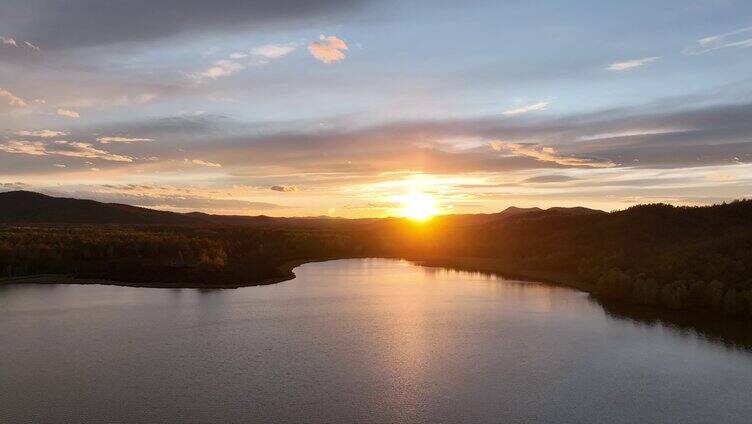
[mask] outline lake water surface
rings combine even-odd
[[[161,289],[72,285],[0,285],[0,422],[146,422],[306,422],[609,423],[749,423],[752,418],[752,353],[662,324],[621,318],[608,312],[584,293],[570,289],[416,266],[404,261],[361,259],[306,264],[296,269],[297,279],[274,285],[228,290]]]

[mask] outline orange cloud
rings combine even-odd
[[[67,135],[67,133],[62,131],[58,131],[45,129],[43,130],[30,131],[24,130],[18,131],[14,134],[21,136],[28,137],[51,138],[63,136]]]
[[[149,138],[139,138],[117,137],[98,137],[96,140],[102,144],[118,143],[122,143],[129,144],[135,142],[151,142],[156,140]]]
[[[23,154],[35,156],[47,156],[51,155],[86,158],[96,158],[109,161],[124,162],[133,162],[133,158],[127,156],[114,154],[94,147],[89,143],[81,142],[74,142],[63,140],[56,141],[53,143],[39,141],[17,140],[11,140],[0,145],[0,150],[8,153]]]
[[[550,147],[535,145],[516,143],[511,143],[500,141],[492,141],[489,146],[496,151],[506,150],[517,156],[523,156],[530,157],[543,162],[552,162],[561,165],[577,167],[603,168],[616,166],[613,162],[595,159],[568,156],[564,156],[557,154],[554,148]]]
[[[215,163],[199,159],[186,159],[188,158],[184,159],[184,163],[202,166],[211,167],[221,167],[222,165],[218,163]]]
[[[338,62],[344,59],[346,55],[341,51],[348,50],[347,44],[339,38],[335,36],[324,36],[323,33],[320,37],[320,41],[314,41],[308,44],[308,49],[311,55],[318,60],[324,63],[329,63]]]
[[[61,116],[63,116],[71,118],[78,118],[81,116],[78,112],[66,109],[60,108],[57,109],[57,114]]]
[[[0,97],[5,97],[9,105],[19,107],[24,107],[28,105],[24,100],[7,90],[0,88]]]
[[[276,185],[271,187],[271,190],[281,192],[298,192],[299,188],[296,186]]]

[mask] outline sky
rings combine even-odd
[[[0,0],[0,191],[19,189],[169,210],[251,215],[368,217],[397,215],[411,195],[430,198],[439,213],[492,213],[513,205],[521,207],[582,206],[614,211],[642,203],[666,202],[679,205],[704,205],[752,196],[752,2],[743,0],[623,1],[492,1],[194,0]]]

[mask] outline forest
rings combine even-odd
[[[566,209],[530,210],[479,216],[440,216],[424,223],[395,218],[362,220],[316,219],[211,220],[157,224],[6,222],[0,224],[0,278],[8,279],[25,275],[56,274],[150,285],[226,287],[271,283],[292,277],[287,262],[358,257],[386,257],[427,260],[434,264],[450,266],[463,258],[483,258],[502,274],[521,276],[547,273],[552,281],[571,282],[605,300],[649,305],[677,310],[708,310],[731,316],[752,317],[752,201],[746,200],[705,207],[679,207],[663,204],[642,205],[609,213]]]

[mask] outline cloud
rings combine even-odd
[[[539,111],[544,110],[548,107],[549,103],[546,101],[542,101],[537,103],[524,106],[509,110],[503,112],[502,114],[508,116],[520,114],[529,112],[534,111]]]
[[[221,167],[222,165],[218,163],[215,163],[199,159],[189,159],[185,158],[183,163],[209,167]]]
[[[344,59],[346,57],[342,50],[348,50],[348,47],[344,41],[334,35],[326,36],[322,34],[320,37],[320,41],[313,41],[308,45],[308,49],[311,55],[318,60],[324,63],[331,63],[338,62]]]
[[[31,141],[21,140],[22,141],[12,140],[7,142],[0,144],[0,150],[8,153],[23,154],[37,156],[44,156],[50,154],[47,150],[47,144],[39,141]]]
[[[557,174],[551,174],[549,175],[542,175],[528,178],[522,181],[525,183],[557,183],[573,181],[578,180],[577,178],[565,175]]]
[[[16,140],[11,140],[0,144],[0,150],[8,153],[32,155],[33,156],[47,156],[52,155],[85,158],[94,158],[118,162],[133,162],[133,158],[126,156],[114,154],[94,147],[89,143],[60,140],[51,143],[40,141]]]
[[[235,61],[224,59],[213,62],[213,66],[198,74],[199,78],[217,79],[218,78],[231,75],[246,68],[245,65]]]
[[[38,46],[34,44],[29,41],[23,41],[23,44],[19,44],[19,43],[16,39],[8,37],[0,36],[0,41],[3,45],[7,45],[15,47],[27,47],[36,51],[40,51],[41,50]]]
[[[705,37],[698,39],[695,45],[685,49],[684,53],[689,55],[702,54],[721,49],[730,48],[741,48],[752,47],[752,27],[748,27],[731,32]]]
[[[259,58],[263,58],[268,60],[272,60],[281,58],[289,54],[295,50],[296,46],[290,42],[286,44],[269,44],[253,48],[251,51],[251,55]]]
[[[7,90],[0,87],[0,97],[5,98],[9,105],[17,107],[26,107],[27,105],[26,101]]]
[[[275,185],[271,187],[271,190],[281,192],[298,192],[299,190],[300,189],[296,186],[280,185]]]
[[[61,131],[49,130],[46,129],[42,130],[29,131],[23,130],[15,132],[16,135],[24,137],[54,138],[62,136],[66,136],[68,133]]]
[[[71,118],[78,118],[81,116],[78,112],[66,109],[60,108],[57,109],[57,114],[61,116],[63,116]]]
[[[41,50],[40,47],[39,47],[28,41],[24,41],[24,44],[28,47],[34,50],[39,51]]]
[[[24,41],[23,44],[19,44],[15,38],[7,37],[0,37],[0,43],[1,43],[7,46],[20,47],[25,46],[33,50],[40,51],[41,49],[36,45],[29,41]]]
[[[659,128],[655,129],[648,129],[644,130],[638,129],[632,130],[628,130],[606,133],[602,133],[577,137],[579,141],[588,141],[605,139],[627,137],[643,136],[652,135],[669,134],[673,133],[691,131],[691,129],[673,128]]]
[[[613,63],[607,66],[606,69],[612,71],[623,71],[630,70],[661,59],[661,57],[644,57],[646,58],[635,59],[619,62]]]
[[[497,151],[507,150],[514,155],[530,157],[543,162],[550,162],[566,166],[577,167],[600,168],[612,167],[617,165],[609,161],[596,159],[557,155],[555,148],[531,144],[515,143],[510,143],[496,140],[489,143],[491,148]]]
[[[102,144],[118,143],[122,143],[129,144],[135,142],[152,142],[156,140],[149,138],[137,138],[119,137],[107,136],[105,137],[98,137],[96,140]]]
[[[267,65],[270,61],[282,58],[296,49],[295,44],[269,44],[253,48],[250,53],[238,52],[230,54],[228,58],[215,61],[211,67],[197,74],[193,75],[193,78],[198,81],[209,79],[215,80],[219,78],[228,76],[244,70],[250,66]]]
[[[0,189],[11,190],[22,190],[27,189],[31,186],[22,182],[10,182],[8,183],[0,183]]]

